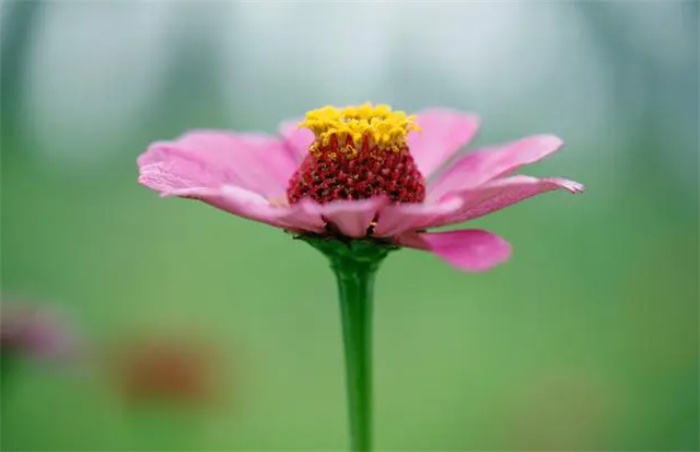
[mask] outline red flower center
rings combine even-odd
[[[408,131],[417,129],[412,118],[401,112],[393,112],[389,107],[382,105],[374,107],[368,104],[358,107],[350,107],[340,110],[333,107],[327,107],[307,113],[306,120],[300,124],[315,132],[316,139],[309,149],[309,153],[292,177],[287,190],[288,201],[293,204],[306,197],[322,203],[338,200],[358,200],[383,195],[398,203],[419,203],[425,199],[425,179],[419,171],[410,153],[405,140]]]

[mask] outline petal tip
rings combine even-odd
[[[564,188],[568,191],[573,194],[580,194],[585,192],[585,186],[582,184],[574,181],[570,181],[566,180],[567,181],[559,181],[557,184]]]
[[[408,234],[400,238],[399,244],[409,247],[424,250],[434,254],[455,268],[461,271],[478,273],[487,271],[505,262],[511,257],[512,248],[509,242],[497,235],[484,230],[474,229],[430,233]]]
[[[541,147],[545,148],[552,149],[552,152],[561,149],[564,145],[564,141],[559,137],[555,135],[551,134],[543,134],[535,136],[539,142]]]
[[[494,247],[498,251],[492,251],[489,260],[482,261],[481,265],[475,266],[468,270],[468,271],[476,273],[482,273],[490,270],[498,266],[507,262],[512,257],[512,245],[506,240],[499,236],[494,236],[497,238],[498,246]]]
[[[162,192],[164,187],[163,188],[163,184],[158,181],[156,177],[154,177],[148,169],[148,165],[144,165],[144,166],[140,168],[139,177],[138,175],[137,182],[141,185],[154,191]]]

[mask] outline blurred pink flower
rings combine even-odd
[[[72,357],[77,349],[77,344],[73,330],[61,313],[48,307],[25,304],[20,304],[3,300],[0,312],[0,346],[3,354],[23,355],[37,360],[58,361]]]
[[[425,232],[429,228],[456,224],[477,218],[540,194],[559,189],[575,193],[583,192],[582,184],[561,178],[539,178],[512,174],[521,167],[537,161],[557,151],[564,143],[554,135],[535,135],[495,147],[475,150],[452,161],[459,149],[471,142],[479,127],[477,116],[446,109],[430,109],[409,117],[384,105],[366,105],[342,109],[327,107],[309,112],[303,122],[293,121],[283,123],[278,137],[257,134],[202,130],[192,131],[174,140],[153,143],[139,158],[140,183],[167,196],[197,199],[230,213],[297,233],[374,240],[432,252],[460,270],[476,272],[486,270],[508,259],[512,250],[508,242],[493,233],[477,229],[466,229],[443,232]]]

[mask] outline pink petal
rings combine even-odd
[[[511,256],[511,247],[506,240],[490,232],[482,230],[458,230],[453,231],[430,233],[408,233],[397,238],[397,243],[409,247],[429,251],[441,258],[459,270],[470,272],[480,272],[488,270],[497,265],[506,261]]]
[[[280,134],[286,142],[288,150],[291,155],[296,162],[301,162],[308,152],[310,146],[314,140],[314,135],[309,129],[301,128],[298,126],[301,120],[292,120],[282,123],[279,129]]]
[[[581,184],[570,180],[553,178],[542,179],[526,176],[513,176],[492,181],[475,189],[462,192],[458,195],[463,201],[461,208],[456,212],[445,215],[435,220],[429,227],[436,227],[471,220],[504,208],[534,196],[558,189],[563,189],[575,194],[583,192],[584,188]]]
[[[308,232],[317,233],[322,233],[325,229],[325,221],[318,215],[303,210],[301,204],[296,204],[276,215],[275,220],[280,222],[284,227],[285,229],[300,233]]]
[[[215,188],[225,185],[235,185],[271,198],[286,198],[287,182],[298,166],[290,156],[282,140],[263,135],[210,131],[193,131],[173,141],[157,142],[152,144],[147,151],[138,158],[140,173],[139,182],[146,186],[165,194],[173,190],[189,188]]]
[[[450,198],[435,203],[427,204],[394,204],[388,205],[381,210],[374,230],[373,235],[377,237],[391,237],[396,236],[404,232],[423,228],[426,225],[430,224],[434,219],[457,212],[463,201],[459,198]]]
[[[563,141],[554,135],[540,135],[529,137],[494,148],[473,151],[461,158],[453,165],[434,183],[428,186],[428,199],[438,199],[448,193],[473,188],[499,177],[506,176],[524,165],[533,163],[559,150],[563,146]]]
[[[422,175],[427,179],[462,147],[468,144],[477,133],[480,123],[477,116],[458,112],[447,109],[430,109],[417,114],[416,123],[422,130],[411,132],[407,139],[410,151]]]
[[[381,207],[388,203],[387,197],[376,197],[376,198],[354,201],[335,201],[325,204],[321,204],[311,201],[303,200],[301,203],[305,211],[311,214],[319,216],[329,223],[336,227],[340,232],[346,236],[356,238],[365,237],[372,221],[373,221]]]
[[[299,205],[290,206],[286,205],[276,206],[271,205],[267,200],[260,195],[237,186],[228,185],[218,188],[192,188],[173,190],[164,196],[176,196],[199,200],[217,208],[242,217],[277,227],[299,231],[322,232],[324,223],[320,216],[304,212]]]
[[[173,190],[163,194],[163,196],[174,196],[197,200],[204,202],[212,206],[230,213],[249,219],[261,222],[278,227],[284,227],[281,223],[276,220],[280,213],[265,198],[258,194],[236,186],[225,186],[216,188],[200,187],[185,188]]]

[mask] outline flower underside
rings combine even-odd
[[[409,151],[406,140],[409,131],[418,129],[414,122],[414,118],[401,111],[392,111],[387,105],[364,105],[339,109],[330,106],[308,112],[300,127],[306,127],[314,133],[315,137],[303,162],[291,178],[287,191],[288,200],[292,205],[304,198],[310,198],[322,204],[337,200],[358,200],[384,195],[396,203],[419,203],[425,200],[425,179],[418,169]]]

